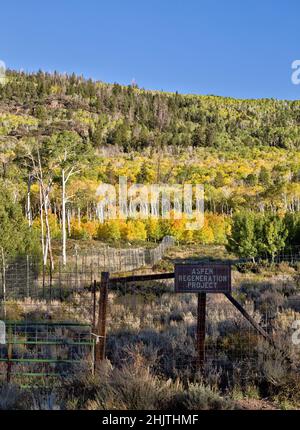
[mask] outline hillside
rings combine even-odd
[[[95,147],[112,144],[117,145],[126,151],[143,149],[148,146],[161,147],[167,145],[182,146],[227,148],[242,147],[272,147],[288,149],[297,149],[300,145],[300,101],[256,100],[240,100],[211,96],[183,95],[144,90],[134,86],[113,85],[85,80],[81,77],[42,73],[32,74],[9,72],[7,84],[0,88],[1,117],[0,122],[0,135],[18,138],[33,136],[48,136],[55,132],[66,130],[72,130],[79,134],[82,139],[90,140]]]
[[[0,87],[0,190],[3,203],[1,225],[7,233],[1,240],[1,245],[7,253],[37,252],[41,249],[44,256],[48,257],[47,246],[51,254],[51,239],[63,240],[64,250],[68,239],[89,239],[132,242],[161,240],[164,235],[171,234],[180,242],[207,244],[227,244],[229,239],[230,250],[242,256],[274,255],[283,249],[300,243],[300,223],[298,213],[300,205],[300,101],[256,100],[241,100],[212,96],[182,95],[139,89],[135,84],[127,87],[86,80],[81,77],[42,73],[28,74],[9,71],[6,84]],[[205,225],[201,231],[185,232],[185,220],[129,220],[125,223],[114,221],[103,223],[97,211],[96,189],[101,182],[116,184],[120,175],[127,176],[129,183],[199,183],[205,185]],[[242,210],[254,211],[256,215],[235,220],[234,215]],[[277,232],[267,231],[270,219]],[[12,242],[10,238],[14,231],[18,239]],[[63,188],[63,175],[67,179]],[[244,239],[252,243],[242,243]]]

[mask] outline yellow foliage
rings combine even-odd
[[[202,228],[194,231],[194,237],[195,241],[200,243],[203,244],[210,244],[214,242],[214,235],[212,227],[209,224],[208,219],[206,216],[204,219],[204,224]]]
[[[228,231],[228,228],[229,224],[226,217],[224,215],[209,213],[205,213],[205,217],[209,226],[210,226],[213,232],[213,236],[214,236],[213,242],[217,244],[222,244],[226,242],[226,235]]]
[[[72,219],[71,222],[71,237],[75,238],[76,239],[92,239],[96,237],[97,237],[98,228],[99,226],[99,222],[97,221],[88,221],[79,223],[77,219]]]
[[[48,216],[50,229],[52,237],[53,238],[60,238],[61,236],[61,229],[56,217],[55,214],[54,214],[49,211]],[[40,230],[41,228],[41,222],[40,217],[37,217],[33,222],[33,226],[38,229]],[[46,228],[45,224],[45,220],[44,222],[44,232]]]
[[[147,234],[147,237],[149,240],[156,241],[160,240],[162,236],[162,233],[159,220],[158,219],[150,218],[145,221],[145,226]]]
[[[82,224],[82,229],[86,232],[90,239],[96,236],[98,227],[98,222],[94,221],[89,221],[87,222]]]
[[[104,222],[104,223],[99,225],[97,233],[97,238],[103,240],[109,240],[116,241],[120,240],[121,236],[121,225],[119,221],[117,220],[109,220]]]
[[[186,223],[185,219],[181,218],[183,219],[173,220],[175,219],[170,220],[170,225],[169,234],[173,236],[176,240],[181,241],[185,241],[186,229]]]
[[[129,220],[123,228],[122,231],[122,239],[124,239],[130,241],[134,241],[139,240],[143,241],[147,239],[147,233],[145,225],[143,221],[139,220]]]

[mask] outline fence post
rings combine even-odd
[[[11,379],[11,375],[12,363],[11,359],[12,357],[12,346],[13,348],[12,339],[12,327],[10,326],[8,331],[7,350],[7,373],[6,375],[7,383],[10,383]]]
[[[2,266],[2,279],[3,297],[4,305],[5,307],[6,297],[6,269],[5,264],[6,266],[4,251],[2,246],[1,248]]]
[[[77,249],[76,247],[75,254],[76,252],[75,257],[75,273],[76,271],[75,276],[75,290],[78,291],[79,282],[78,281],[78,254]]]
[[[59,285],[59,291],[61,302],[63,299],[62,290],[62,286],[61,271],[61,261],[59,257],[59,277],[58,281]]]
[[[204,372],[205,354],[205,336],[206,304],[206,293],[198,293],[198,297],[197,320],[197,340],[196,338],[197,346],[197,352],[196,369],[202,373]]]
[[[95,354],[95,366],[97,367],[101,361],[105,359],[106,330],[107,303],[108,299],[109,272],[101,272],[100,292],[99,305],[98,324],[97,331],[98,341],[96,345]]]
[[[93,332],[96,328],[96,285],[96,280],[94,280],[92,288],[92,292],[93,306],[93,317],[92,322]]]
[[[26,255],[26,284],[27,296],[29,299],[30,293],[30,272],[29,274],[30,268],[29,259],[29,255]]]

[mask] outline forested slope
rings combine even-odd
[[[300,207],[300,101],[260,100],[242,100],[213,96],[184,95],[144,90],[132,85],[126,87],[83,79],[82,77],[42,73],[28,74],[8,71],[6,84],[0,87],[0,186],[2,211],[1,228],[13,218],[15,234],[24,238],[20,247],[11,247],[7,241],[1,245],[8,252],[30,252],[34,242],[34,249],[40,245],[46,258],[51,252],[51,238],[60,238],[66,229],[68,237],[107,240],[159,240],[166,234],[174,234],[178,240],[205,243],[226,243],[233,232],[232,249],[241,254],[259,255],[261,246],[256,236],[270,236],[271,243],[265,247],[271,256],[288,244],[300,243],[300,223],[298,214]],[[95,192],[100,182],[116,183],[120,175],[127,176],[129,183],[200,183],[205,185],[206,220],[204,228],[194,233],[185,231],[185,221],[171,220],[152,221],[130,220],[126,222],[112,221],[108,223],[99,222]],[[234,225],[237,221],[245,227],[244,237],[252,243],[241,247],[236,242],[241,240]],[[253,218],[249,227],[249,217],[241,214],[244,210],[258,213],[259,220]],[[279,226],[275,232],[266,230],[271,215],[277,218],[270,224]],[[241,218],[235,222],[235,215],[239,213]],[[20,212],[24,222],[19,222]],[[11,209],[12,217],[6,216]],[[254,230],[260,224],[260,231]]]
[[[19,138],[30,135],[50,135],[54,132],[64,130],[74,130],[84,139],[90,139],[95,147],[108,144],[118,145],[125,150],[140,149],[149,146],[157,146],[167,145],[222,148],[240,146],[268,146],[287,149],[300,148],[300,101],[256,100],[238,100],[230,98],[210,96],[183,95],[142,90],[134,86],[111,85],[84,79],[80,77],[40,73],[28,75],[23,73],[9,72],[7,84],[0,88],[1,116],[1,134]]]

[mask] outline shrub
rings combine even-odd
[[[0,410],[9,410],[26,409],[28,406],[28,396],[26,397],[25,393],[20,390],[17,386],[12,384],[2,383],[0,386]]]
[[[292,373],[294,374],[289,374],[284,382],[280,387],[279,391],[278,389],[277,400],[281,403],[286,403],[291,404],[299,408],[300,406],[300,377],[298,373]]]
[[[145,241],[147,238],[147,232],[144,223],[140,220],[128,220],[126,224],[122,230],[122,239],[130,241]]]
[[[150,218],[145,221],[145,227],[147,232],[147,236],[148,240],[156,242],[162,239],[162,234],[160,224],[158,219]]]
[[[99,371],[99,377],[89,377],[81,376],[68,381],[63,390],[63,395],[68,398],[67,404],[85,409],[102,410],[120,409],[127,410],[146,410],[165,409],[171,397],[177,389],[177,385],[172,383],[170,380],[166,381],[151,373],[150,368],[145,359],[137,352],[133,357],[133,361],[127,363],[120,368],[112,368],[109,362],[104,363]]]
[[[191,383],[188,387],[184,392],[178,395],[174,399],[174,406],[179,409],[184,410],[207,410],[211,409],[215,410],[234,409],[235,407],[234,403],[230,400],[224,397],[221,397],[217,391],[205,386],[201,383]]]
[[[97,236],[97,238],[101,240],[116,241],[120,240],[121,238],[120,223],[116,220],[111,220],[105,222],[98,227]]]
[[[95,221],[88,221],[79,223],[77,220],[73,219],[71,222],[71,237],[74,239],[92,239],[97,236],[98,227],[99,223]]]

